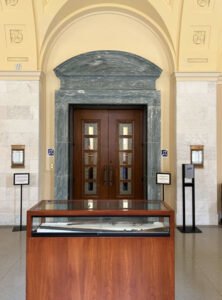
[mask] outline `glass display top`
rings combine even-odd
[[[107,210],[114,210],[118,211],[129,210],[140,210],[145,211],[149,210],[156,211],[169,211],[171,210],[164,202],[157,200],[150,201],[146,200],[132,200],[126,199],[108,200],[83,199],[85,200],[43,200],[29,210],[34,211],[49,211],[53,210],[62,211],[83,210],[81,211],[88,210],[94,211]]]

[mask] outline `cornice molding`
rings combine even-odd
[[[24,81],[28,80],[33,81],[40,81],[42,76],[42,72],[38,71],[0,71],[0,81],[6,80],[11,81]]]
[[[220,75],[218,77],[218,82],[217,83],[222,85],[222,74],[220,72]]]
[[[220,77],[222,81],[222,74],[218,72],[175,72],[174,74],[177,82],[178,81],[213,81],[217,82],[219,79]]]

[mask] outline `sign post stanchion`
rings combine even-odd
[[[200,231],[196,226],[195,221],[195,182],[194,165],[192,164],[182,164],[182,218],[183,218],[182,222],[182,226],[177,226],[177,228],[180,232],[185,233],[201,233],[201,229]],[[186,223],[186,209],[185,192],[185,188],[187,187],[191,187],[192,191],[192,226],[187,226]]]
[[[30,174],[28,173],[14,173],[13,182],[14,185],[20,185],[20,226],[14,226],[12,231],[21,231],[26,230],[26,226],[22,226],[22,213],[23,195],[23,185],[29,185],[30,179]]]
[[[164,186],[166,185],[170,185],[171,183],[171,173],[156,173],[156,184],[161,184],[162,186],[162,201],[164,201],[164,196],[165,198],[164,191]]]

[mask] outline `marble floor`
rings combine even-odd
[[[200,227],[203,232],[200,234],[182,234],[176,230],[176,300],[222,300],[222,227]],[[26,239],[25,232],[12,232],[12,228],[6,227],[0,227],[0,300],[25,300],[25,255]]]

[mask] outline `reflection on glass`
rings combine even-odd
[[[123,138],[123,150],[128,150],[128,139],[127,138]]]
[[[127,209],[129,206],[129,200],[125,199],[123,199],[122,202],[123,208]]]
[[[89,135],[93,135],[94,133],[94,127],[93,126],[89,126],[88,129],[88,133]]]
[[[131,150],[132,148],[132,138],[120,138],[119,141],[119,146],[120,150]]]
[[[131,182],[120,182],[120,194],[123,195],[128,195],[132,193],[132,187]]]
[[[128,127],[123,127],[123,135],[128,135]]]
[[[43,200],[30,210],[33,210],[31,211],[44,210],[62,210],[60,211],[69,210],[82,210],[84,200],[55,200],[57,201],[51,200]],[[133,209],[146,210],[154,210],[169,211],[169,208],[165,207],[165,205],[162,201],[156,200],[131,200],[131,205]],[[116,200],[110,199],[112,200],[105,199],[107,200],[97,201],[101,203],[100,204],[98,208],[98,209],[102,210],[107,209],[107,210],[118,209],[119,207],[119,201],[121,200]]]
[[[97,135],[98,130],[97,125],[97,123],[85,123],[84,134],[87,135]]]
[[[97,200],[91,199],[86,199],[88,200],[84,200],[84,207],[88,209],[96,209],[97,207]]]
[[[88,179],[93,179],[93,168],[91,167],[89,168],[88,169]]]
[[[130,123],[120,123],[119,126],[119,134],[121,135],[125,135],[123,136],[128,135],[132,135],[132,124]]]
[[[92,194],[90,195],[96,194],[96,182],[85,182],[85,194]]]
[[[85,170],[85,179],[92,180],[92,179],[96,179],[96,168],[94,167],[86,167]]]
[[[127,167],[120,167],[120,179],[123,180],[127,180],[131,179],[131,168]]]
[[[124,182],[122,183],[123,189],[123,191],[127,191],[128,189],[128,182]]]
[[[122,152],[120,152],[120,163],[121,165],[126,164],[131,165],[132,163],[132,153]]]
[[[85,164],[88,165],[93,164],[93,165],[97,164],[97,153],[85,153]]]
[[[97,138],[85,138],[85,145],[84,145],[86,150],[97,150]]]

